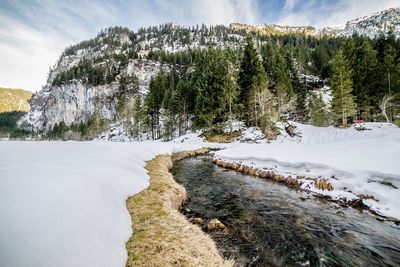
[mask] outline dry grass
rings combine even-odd
[[[241,135],[241,132],[239,131],[234,131],[231,133],[217,133],[209,131],[208,132],[204,132],[201,136],[202,137],[204,137],[206,141],[213,143],[228,143],[232,142],[236,139]]]
[[[136,195],[128,198],[126,204],[132,218],[132,225],[133,233],[126,245],[128,253],[128,258],[126,266],[231,266],[234,264],[230,261],[225,261],[218,252],[212,239],[207,235],[196,225],[190,223],[183,215],[178,212],[178,209],[186,199],[186,192],[183,186],[176,183],[169,171],[172,166],[173,160],[177,160],[187,157],[207,152],[207,149],[200,149],[200,150],[176,153],[172,157],[168,155],[160,155],[147,162],[146,168],[150,177],[150,185],[147,189]]]
[[[322,178],[323,179],[319,179],[314,183],[315,187],[319,189],[324,191],[325,190],[332,191],[333,189],[333,188],[332,184],[328,181],[326,179]]]
[[[290,176],[286,177],[269,170],[260,169],[245,165],[240,163],[226,162],[220,159],[214,158],[213,163],[221,167],[234,170],[242,173],[248,175],[250,175],[266,179],[269,179],[278,182],[283,183],[290,187],[294,188],[298,188],[302,185],[302,181],[300,179],[294,178]]]

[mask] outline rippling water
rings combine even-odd
[[[213,165],[210,156],[203,156],[183,160],[175,164],[173,171],[174,178],[186,187],[188,194],[188,201],[185,206],[190,210],[187,217],[201,217],[207,219],[217,218],[228,227],[230,233],[226,234],[211,233],[219,249],[226,258],[234,258],[239,266],[400,266],[400,228],[392,223],[380,222],[367,212],[362,212],[349,208],[343,208],[336,204],[320,200],[307,193],[287,188],[286,186],[270,181],[244,175],[230,170],[226,170]]]

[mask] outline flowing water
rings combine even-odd
[[[350,208],[344,208],[334,203],[324,201],[307,193],[291,189],[278,183],[249,176],[230,170],[223,169],[212,164],[210,155],[186,159],[176,163],[172,172],[176,181],[184,185],[188,194],[185,214],[189,217],[200,217],[206,220],[217,218],[228,228],[227,232],[210,232],[220,251],[226,258],[234,258],[238,266],[400,266],[400,227],[392,223],[379,221],[367,212],[363,212]]]

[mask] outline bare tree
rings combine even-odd
[[[388,113],[390,109],[396,106],[395,101],[395,95],[385,95],[382,99],[379,104],[379,108],[381,109],[381,113],[385,118],[387,122],[391,122],[390,117],[389,119]]]

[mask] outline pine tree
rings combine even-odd
[[[252,40],[249,35],[246,40],[246,45],[244,49],[244,53],[240,65],[240,69],[238,82],[240,89],[239,101],[242,107],[241,112],[244,117],[250,126],[250,119],[253,108],[251,102],[255,102],[250,98],[254,97],[254,92],[252,92],[253,84],[255,80],[254,78],[261,73],[265,74],[257,52],[255,48]]]
[[[164,72],[160,71],[155,77],[150,80],[149,86],[149,90],[145,100],[145,109],[148,116],[147,124],[150,126],[152,134],[152,139],[159,139],[161,130],[160,127],[160,113],[162,106],[163,99],[166,86],[166,78]]]
[[[352,71],[348,63],[345,58],[341,49],[340,48],[334,59],[333,66],[333,72],[331,82],[332,96],[331,109],[336,118],[341,120],[342,127],[347,127],[347,119],[352,116],[356,114],[356,106],[354,100],[354,96],[351,94],[352,90]]]
[[[310,94],[310,98],[308,103],[309,113],[309,123],[316,126],[325,126],[329,125],[329,118],[328,113],[326,109],[326,105],[323,100],[321,95]]]
[[[390,94],[392,93],[392,86],[393,74],[395,73],[396,69],[396,51],[393,46],[389,44],[385,50],[384,57],[384,66],[386,73],[387,86],[388,90],[387,93]]]
[[[142,98],[138,95],[134,97],[133,116],[132,133],[133,137],[139,137],[140,134],[143,130],[143,124],[144,114],[142,104]]]
[[[198,95],[196,101],[196,121],[198,126],[212,129],[214,125],[223,122],[226,117],[225,115],[227,99],[232,98],[233,93],[230,98],[225,95],[235,89],[229,67],[229,62],[224,54],[222,50],[209,48],[203,59],[198,66],[194,75],[196,80],[195,84],[198,91]]]
[[[233,65],[231,62],[228,62],[228,72],[225,81],[223,96],[223,100],[225,104],[225,109],[228,109],[229,113],[228,120],[230,129],[230,133],[232,133],[233,129],[234,111],[235,106],[238,96],[239,91],[238,90],[237,78],[237,74]]]
[[[370,117],[371,109],[371,105],[377,106],[377,101],[375,104],[370,102],[374,102],[374,95],[380,95],[376,81],[376,71],[377,63],[376,52],[373,48],[371,42],[368,40],[364,39],[359,47],[356,51],[356,61],[354,66],[352,66],[353,72],[353,93],[357,106],[358,113],[360,117],[367,119]]]

